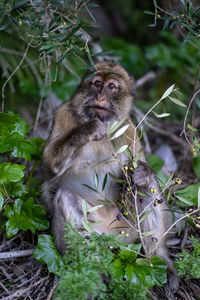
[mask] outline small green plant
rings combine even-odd
[[[36,230],[44,230],[48,228],[49,224],[45,217],[45,213],[41,206],[33,201],[39,196],[39,186],[38,182],[34,183],[32,177],[35,166],[37,162],[40,162],[44,141],[40,138],[28,138],[26,137],[29,125],[17,115],[10,112],[8,113],[0,113],[0,151],[1,155],[0,172],[0,211],[2,214],[0,217],[1,222],[6,225],[6,237],[10,238],[20,230],[29,230],[34,234]],[[32,169],[30,173],[26,172],[27,178],[25,176],[24,171],[28,165],[27,161],[32,163]],[[19,163],[13,163],[13,161],[17,162]]]
[[[200,240],[194,237],[190,237],[193,242],[193,246],[194,248],[192,252],[187,251],[189,250],[184,250],[180,253],[179,254],[178,253],[179,257],[175,262],[175,265],[178,271],[178,273],[180,276],[184,276],[187,278],[185,279],[193,278],[200,279]]]
[[[145,258],[137,258],[142,245],[127,245],[121,241],[121,235],[99,236],[93,232],[87,240],[76,230],[70,225],[67,225],[65,238],[67,246],[66,254],[62,258],[56,249],[51,237],[46,235],[41,235],[39,239],[37,247],[34,256],[40,261],[47,264],[49,271],[53,272],[57,275],[61,277],[55,293],[55,299],[83,299],[87,300],[88,296],[92,299],[118,299],[123,297],[125,299],[146,299],[146,294],[153,285],[162,286],[166,281],[166,265],[163,260],[157,257],[152,257],[150,262]],[[48,251],[48,255],[44,254],[44,249]]]

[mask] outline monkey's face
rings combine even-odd
[[[116,113],[116,108],[114,102],[119,94],[121,89],[117,80],[113,78],[109,78],[105,79],[103,76],[97,75],[92,78],[89,82],[88,93],[88,97],[84,107],[85,115],[90,119],[92,119],[96,117],[100,119],[101,121],[105,121],[109,120],[113,118],[117,112]]]
[[[84,78],[78,90],[78,94],[74,99],[76,102],[76,111],[79,115],[85,121],[90,120],[95,118],[99,118],[102,122],[113,121],[129,116],[133,98],[132,91],[132,87],[133,83],[131,79],[127,73],[123,68],[118,65],[111,63],[101,63],[97,65],[98,71],[95,71],[93,76],[88,79],[87,80],[87,76]]]

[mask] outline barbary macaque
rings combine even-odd
[[[52,217],[52,228],[58,250],[64,255],[66,246],[63,240],[65,223],[70,221],[71,214],[78,227],[82,227],[83,214],[81,201],[85,200],[89,208],[102,204],[100,195],[86,186],[94,187],[94,175],[98,174],[99,183],[103,184],[106,174],[111,173],[116,177],[122,178],[122,166],[129,164],[129,158],[124,151],[118,155],[120,162],[112,156],[122,145],[128,145],[134,157],[139,154],[140,158],[135,169],[132,168],[132,186],[143,192],[143,196],[138,196],[137,200],[138,212],[144,214],[151,211],[141,223],[141,232],[154,232],[149,236],[143,236],[143,243],[149,256],[153,254],[162,257],[172,269],[172,263],[169,258],[166,243],[166,236],[163,236],[172,223],[171,217],[152,170],[147,164],[138,137],[134,137],[135,128],[130,118],[134,94],[134,81],[122,67],[111,61],[96,64],[96,69],[88,71],[80,84],[71,100],[66,102],[59,107],[56,112],[53,128],[44,150],[43,160],[46,170],[46,180],[43,186],[43,195],[47,207]],[[139,238],[138,230],[134,230],[130,225],[128,218],[119,217],[120,211],[118,204],[121,200],[122,189],[119,184],[108,174],[106,186],[102,192],[104,199],[110,200],[110,205],[105,205],[91,213],[87,218],[92,221],[101,221],[100,225],[95,225],[94,230],[100,234],[120,233],[123,227],[124,237],[129,244]],[[125,119],[121,126],[130,125],[123,134],[111,142],[107,134],[108,127],[115,122]],[[136,142],[133,148],[133,141]]]

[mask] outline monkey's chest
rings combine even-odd
[[[63,184],[71,191],[76,193],[82,198],[94,204],[94,201],[97,205],[97,199],[103,200],[107,199],[114,202],[119,195],[120,191],[120,187],[118,183],[114,181],[110,175],[111,174],[117,177],[121,177],[121,171],[119,163],[113,156],[114,150],[111,145],[103,140],[99,142],[91,142],[84,146],[74,153],[74,158],[71,167],[67,170],[63,180]]]

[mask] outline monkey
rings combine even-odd
[[[66,101],[57,109],[52,130],[44,148],[43,161],[46,179],[43,185],[43,198],[49,212],[52,216],[52,228],[56,245],[61,254],[65,253],[66,246],[63,239],[65,227],[64,223],[70,221],[70,215],[75,221],[77,227],[82,227],[82,221],[84,217],[81,204],[85,200],[89,208],[99,205],[99,194],[86,186],[94,187],[94,175],[98,173],[98,179],[101,184],[108,173],[120,178],[122,177],[122,169],[118,161],[112,155],[123,145],[128,145],[133,156],[139,155],[136,168],[131,171],[131,183],[134,189],[140,189],[143,194],[136,200],[138,212],[144,214],[149,210],[151,211],[141,223],[141,232],[153,232],[153,236],[143,236],[143,242],[149,256],[156,254],[165,260],[170,268],[173,269],[166,244],[166,238],[165,233],[172,223],[171,217],[166,203],[162,195],[154,174],[151,168],[147,165],[141,144],[130,116],[134,97],[134,80],[123,67],[112,61],[97,63],[95,68],[87,72],[70,101]],[[110,204],[99,208],[89,215],[88,219],[92,222],[102,221],[93,228],[99,234],[121,233],[121,227],[125,233],[125,240],[130,244],[138,238],[138,233],[130,225],[127,218],[115,218],[121,213],[117,204],[121,197],[121,185],[108,175],[105,188],[102,192],[105,199],[109,199]],[[121,126],[130,125],[120,137],[111,142],[107,133],[108,129],[114,122],[124,120]],[[123,152],[118,155],[122,167],[129,161],[127,154]],[[131,150],[133,141],[135,141],[135,151]]]

